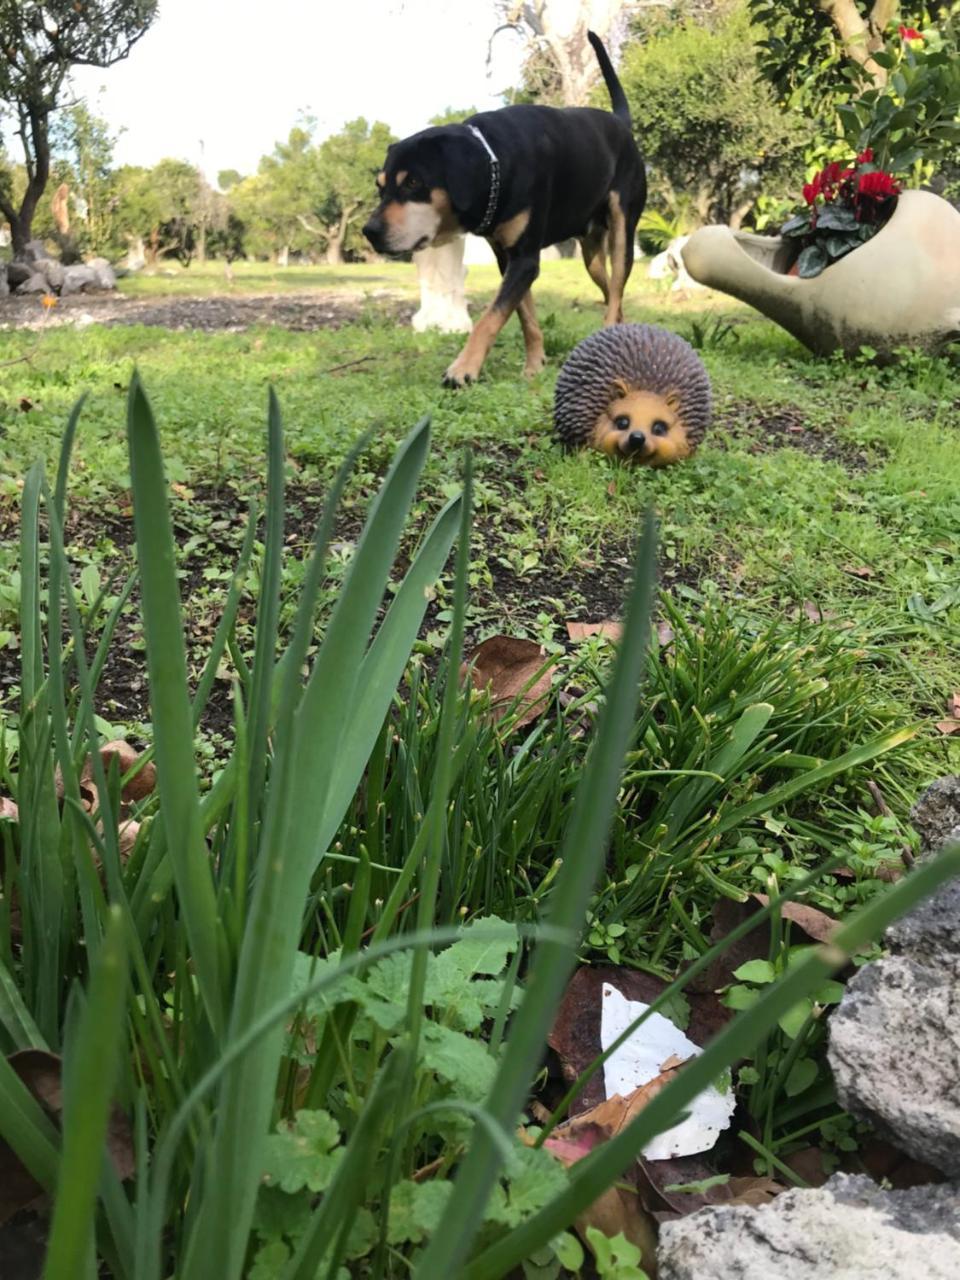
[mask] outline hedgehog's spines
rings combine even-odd
[[[712,407],[709,377],[699,357],[685,340],[665,329],[649,325],[623,324],[600,329],[577,345],[561,369],[556,386],[554,406],[555,432],[567,447],[581,447],[587,443],[598,419],[617,395],[614,383],[619,378],[635,389],[651,391],[659,395],[676,394],[679,404],[679,416],[692,446],[700,444],[710,423]]]

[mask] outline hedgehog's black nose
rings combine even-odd
[[[632,431],[626,440],[626,452],[629,456],[645,447],[646,437],[643,431]]]

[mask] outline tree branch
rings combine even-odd
[[[820,9],[830,18],[840,38],[845,54],[862,68],[875,86],[879,88],[886,84],[886,70],[874,61],[871,55],[880,45],[873,44],[873,36],[867,23],[854,0],[818,0]],[[886,4],[886,0],[877,0],[877,4]]]

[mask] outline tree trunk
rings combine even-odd
[[[336,231],[332,231],[328,239],[324,256],[324,261],[326,265],[337,266],[343,264],[342,245],[342,239]]]
[[[289,264],[289,245],[283,245],[278,249],[276,259],[278,267],[286,268]]]
[[[752,209],[755,202],[752,197],[745,200],[731,212],[728,223],[731,230],[736,231],[740,230],[745,217],[749,214]]]
[[[818,0],[820,8],[831,20],[839,36],[846,56],[859,65],[873,87],[881,88],[887,83],[887,71],[873,60],[872,54],[884,48],[884,30],[899,9],[899,0],[876,0],[868,17],[864,18],[854,0]]]

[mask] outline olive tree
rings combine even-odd
[[[52,114],[65,103],[67,80],[73,66],[109,67],[125,57],[154,21],[158,0],[13,0],[0,0],[0,95],[5,127],[18,137],[23,150],[27,180],[19,200],[0,172],[0,211],[10,224],[14,256],[22,255],[30,239],[34,214],[51,174],[50,122]]]

